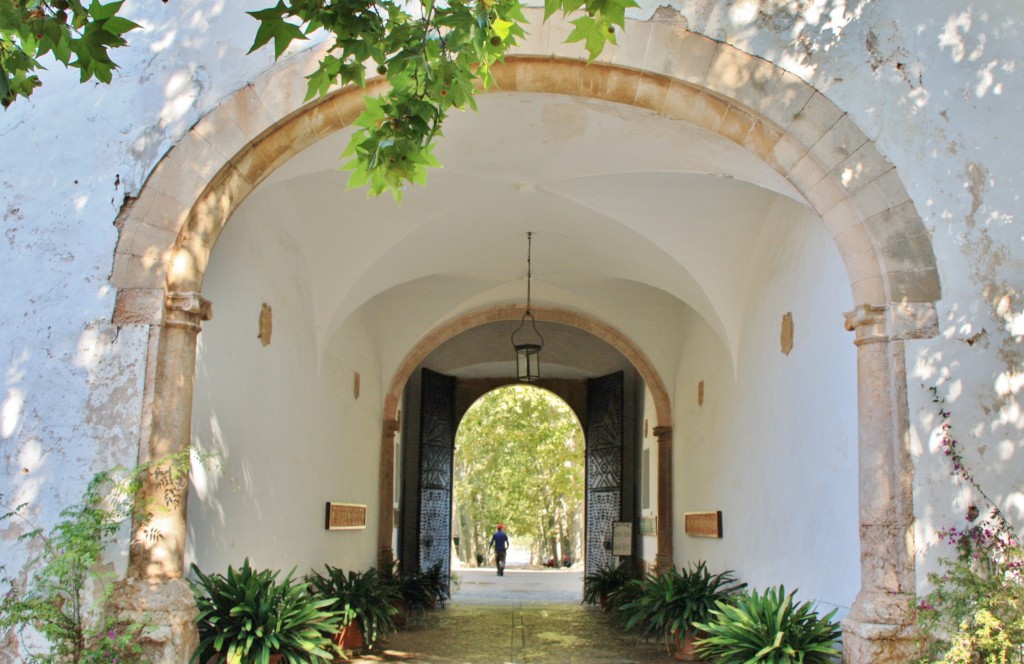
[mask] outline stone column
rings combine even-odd
[[[673,540],[672,454],[673,439],[671,426],[658,426],[653,428],[653,434],[657,439],[658,447],[657,458],[658,462],[657,527],[657,542],[658,549],[655,560],[655,571],[659,573],[671,569],[674,565]]]
[[[394,525],[394,483],[396,479],[394,475],[394,440],[400,424],[397,420],[385,420],[383,424],[381,445],[379,481],[378,531],[378,544],[377,565],[378,571],[390,570],[394,560],[394,553],[392,549],[392,541]]]
[[[846,315],[846,329],[855,331],[858,363],[859,505],[861,556],[861,588],[843,625],[844,662],[848,664],[894,664],[915,661],[918,649],[915,621],[916,579],[913,528],[913,465],[910,452],[906,373],[903,339],[926,336],[934,323],[934,310],[930,305],[895,307],[862,305]]]
[[[196,611],[194,597],[183,578],[188,486],[188,457],[153,465],[144,479],[138,497],[139,511],[147,516],[135,523],[130,551],[127,577],[116,589],[111,602],[121,616],[153,626],[144,644],[145,654],[151,660],[171,663],[188,661],[198,642],[194,621]],[[197,337],[202,321],[210,320],[212,305],[197,293],[172,293],[165,295],[152,380],[153,385],[149,444],[140,453],[140,462],[166,459],[171,455],[186,454],[191,441],[191,420]]]

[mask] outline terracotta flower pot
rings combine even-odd
[[[333,642],[344,650],[356,650],[362,648],[364,645],[363,635],[357,621],[352,621],[334,636]]]
[[[393,617],[394,622],[396,626],[403,626],[407,624],[409,611],[407,601],[401,597],[397,599],[393,600],[393,605],[397,610]]]
[[[704,635],[692,629],[687,629],[685,633],[675,632],[676,645],[675,658],[678,661],[693,662],[702,662],[706,661],[696,652],[696,641]]]

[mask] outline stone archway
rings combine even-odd
[[[550,41],[555,30],[539,30],[518,52],[525,57],[512,57],[494,72],[502,91],[550,92],[603,99],[647,109],[703,128],[746,149],[789,181],[826,223],[847,268],[855,307],[846,320],[858,346],[860,496],[862,587],[845,626],[848,662],[905,662],[913,646],[910,601],[914,594],[912,464],[909,453],[904,340],[937,334],[934,306],[941,290],[929,237],[893,165],[842,110],[796,76],[740,50],[668,24],[630,22],[621,45],[593,64],[549,55],[579,51]],[[341,90],[324,99],[303,106],[303,76],[317,55],[311,52],[291,60],[228,98],[201,120],[157,166],[136,201],[123,215],[112,280],[118,292],[114,323],[151,325],[148,417],[143,417],[141,459],[181,450],[189,441],[196,333],[212,311],[200,294],[209,256],[225,223],[246,195],[274,169],[303,148],[352,122],[361,110],[363,90]],[[163,539],[132,552],[131,578],[170,582],[182,576],[185,511],[183,500],[179,512],[168,516]],[[632,39],[645,48],[627,48]]]
[[[658,518],[656,568],[663,571],[673,565],[672,475],[672,418],[671,403],[665,383],[643,351],[621,332],[593,317],[577,312],[554,308],[532,307],[531,311],[539,322],[558,323],[578,328],[606,342],[618,351],[633,365],[651,393],[655,407],[656,424],[654,432],[658,442]],[[465,331],[491,322],[520,320],[525,312],[525,306],[513,305],[488,308],[466,314],[439,326],[427,334],[408,352],[392,378],[385,396],[383,417],[384,421],[380,450],[379,505],[391,505],[394,488],[394,440],[399,426],[398,409],[405,385],[412,373],[431,352],[446,341]],[[391,546],[394,517],[392,510],[381,508],[378,512],[378,567],[385,568],[391,564],[393,553]]]

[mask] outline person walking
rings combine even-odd
[[[504,531],[504,525],[499,523],[495,532],[491,538],[488,548],[494,547],[495,553],[495,562],[498,576],[503,576],[506,560],[506,556],[509,543],[509,539],[507,535]]]

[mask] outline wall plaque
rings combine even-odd
[[[722,538],[722,515],[721,511],[712,511],[710,512],[697,512],[685,513],[685,531],[688,535],[700,537]]]
[[[642,517],[640,520],[640,534],[649,536],[657,534],[657,516],[651,516],[649,517]]]
[[[633,552],[633,540],[633,523],[629,522],[613,522],[613,549],[612,554],[615,556],[631,556]]]
[[[326,520],[325,529],[330,530],[341,530],[362,529],[366,527],[366,505],[334,502],[326,502]]]

